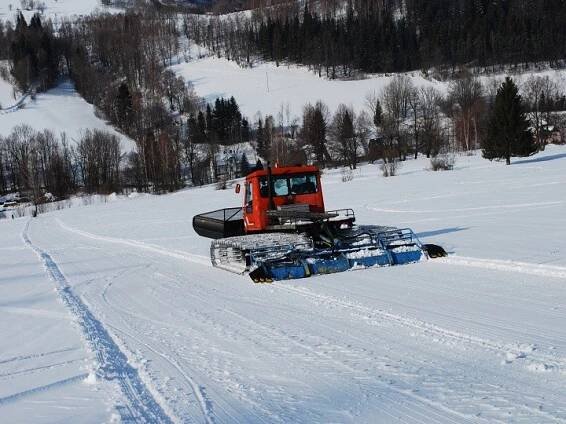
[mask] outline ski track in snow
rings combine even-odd
[[[558,206],[565,203],[562,201],[552,201],[550,202],[544,202],[512,204],[495,205],[463,208],[451,208],[443,209],[442,212],[461,212],[480,211],[489,210],[512,209],[520,209],[537,207]],[[438,213],[440,210],[429,209],[431,210],[406,210],[387,208],[383,208],[367,206],[367,209],[372,211],[379,212],[400,214],[398,213],[407,214],[419,214]]]
[[[258,344],[257,339],[262,340],[261,344],[267,346],[271,349],[277,349],[291,344],[324,367],[329,365],[343,373],[350,374],[360,387],[367,380],[380,387],[398,394],[404,399],[408,398],[415,402],[409,406],[405,406],[405,401],[383,393],[379,395],[388,399],[388,403],[395,404],[398,409],[406,409],[405,413],[413,419],[419,422],[431,422],[435,421],[430,414],[435,413],[430,410],[421,410],[423,404],[446,413],[449,417],[438,415],[445,420],[451,416],[450,422],[475,422],[484,420],[470,414],[460,412],[456,409],[448,407],[439,401],[429,399],[420,395],[413,390],[393,386],[391,380],[377,381],[368,378],[367,371],[352,365],[351,362],[360,361],[377,364],[385,370],[387,366],[385,358],[368,357],[362,352],[338,346],[336,353],[347,356],[348,360],[334,356],[329,352],[323,352],[318,347],[303,341],[302,337],[292,336],[280,329],[262,323],[226,308],[223,312],[231,317],[231,324],[217,322],[211,315],[193,311],[189,312],[201,322],[207,322],[215,327],[221,326],[225,332],[233,337],[244,337],[248,342]],[[255,403],[250,399],[245,399],[255,408],[272,417],[275,422],[290,422],[295,421],[296,417],[279,416],[272,410],[266,410],[260,405]],[[167,323],[152,320],[114,306],[106,298],[106,303],[111,307],[133,317],[138,320],[147,321],[161,327]],[[214,310],[215,305],[208,301],[205,296],[199,296],[191,293],[199,303],[206,305],[207,309]],[[120,329],[116,329],[157,354],[163,356],[146,343]],[[182,375],[186,376],[177,362],[172,360],[170,356],[166,355],[165,359],[175,367]],[[167,272],[167,277],[181,284],[182,280],[181,276],[169,275]],[[207,402],[204,398],[204,405],[211,414],[211,409],[207,406]],[[168,346],[171,351],[175,351],[174,346]],[[290,394],[281,393],[285,398]],[[333,344],[328,340],[328,348]],[[393,414],[391,419],[398,419]],[[259,417],[256,417],[263,422],[267,422]],[[307,337],[315,337],[313,334]]]
[[[70,227],[57,218],[56,221],[63,229],[81,236],[95,240],[104,241],[109,243],[120,244],[146,250],[163,255],[207,266],[211,266],[210,258],[200,255],[192,254],[185,252],[178,251],[170,249],[165,249],[159,246],[134,240],[103,236],[98,235]]]
[[[75,376],[58,381],[45,385],[37,387],[17,393],[1,398],[0,399],[0,406],[8,403],[17,401],[28,396],[33,395],[37,393],[46,391],[57,388],[83,380],[88,376],[88,373],[84,373]]]
[[[370,325],[376,325],[380,320],[385,320],[419,332],[429,338],[471,345],[493,352],[501,356],[524,359],[529,358],[531,362],[526,365],[527,369],[534,370],[556,371],[566,376],[566,359],[538,352],[536,348],[528,345],[500,343],[475,336],[443,328],[434,324],[412,318],[402,316],[378,309],[368,307],[354,302],[316,293],[304,287],[296,287],[285,285],[275,285],[277,289],[291,292],[310,300],[317,305],[339,307],[351,311],[352,316]]]
[[[32,243],[29,234],[30,219],[26,225],[22,234],[23,242],[38,255],[51,279],[58,284],[57,290],[61,298],[70,311],[80,327],[89,346],[96,356],[98,362],[97,377],[112,381],[116,379],[127,402],[126,408],[118,408],[123,422],[171,423],[172,419],[165,413],[162,407],[158,404],[140,378],[137,370],[129,364],[126,356],[118,347],[100,321],[98,321],[81,299],[74,293],[57,264],[48,253]],[[80,378],[84,379],[87,375],[81,375],[69,380],[75,381]],[[60,385],[61,382],[53,384]]]
[[[551,265],[528,263],[515,261],[505,260],[486,259],[465,257],[455,255],[451,255],[447,257],[436,259],[435,262],[486,269],[508,272],[514,272],[532,275],[547,277],[557,278],[566,280],[566,267],[555,266]]]
[[[60,349],[49,352],[38,353],[36,354],[22,355],[14,357],[4,359],[0,360],[0,365],[16,361],[23,361],[31,359],[41,358],[49,356],[73,351],[78,349],[75,347],[70,347],[68,348]]]
[[[190,377],[172,357],[154,348],[147,343],[144,342],[139,338],[124,330],[112,325],[107,325],[112,329],[123,334],[137,343],[145,347],[163,359],[175,368],[179,373],[188,383],[194,395],[198,402],[200,409],[207,424],[214,424],[215,421],[212,409],[212,402],[207,398],[203,388],[196,383],[192,377]]]

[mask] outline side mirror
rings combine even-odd
[[[241,189],[241,187],[239,183],[237,185],[236,183],[235,189],[235,193],[238,194],[240,193]]]

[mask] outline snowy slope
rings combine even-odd
[[[218,97],[235,97],[245,115],[252,117],[259,111],[263,114],[271,114],[276,117],[283,105],[289,105],[292,116],[301,116],[303,107],[308,102],[313,103],[322,99],[328,106],[332,114],[340,103],[353,106],[356,111],[367,109],[366,96],[373,92],[379,93],[395,76],[376,75],[360,80],[345,81],[320,78],[305,67],[282,65],[278,67],[271,63],[261,63],[251,68],[241,68],[234,62],[210,56],[171,66],[172,70],[193,83],[196,93],[212,102]],[[407,73],[416,87],[433,86],[443,93],[447,92],[449,83],[423,78],[420,72]],[[545,70],[534,74],[543,76],[547,75],[566,90],[566,71]],[[502,81],[506,75],[498,74],[479,78],[486,84],[492,79]],[[512,75],[519,85],[532,74]],[[199,56],[198,46],[192,46],[191,55]]]
[[[328,106],[332,113],[340,103],[354,106],[358,111],[365,107],[365,96],[373,90],[379,92],[393,77],[382,77],[364,80],[343,81],[320,78],[315,74],[304,67],[292,66],[276,66],[271,63],[262,63],[250,68],[241,68],[235,62],[211,56],[172,66],[172,70],[192,82],[197,93],[211,103],[218,97],[235,97],[245,115],[252,117],[259,111],[263,114],[277,115],[283,105],[289,105],[293,116],[300,116],[304,105],[308,102],[313,103],[322,99]],[[412,78],[417,85],[433,85],[442,90],[445,86],[436,82],[429,82],[416,73]]]
[[[79,329],[73,323],[72,317],[58,298],[54,283],[48,279],[36,254],[24,245],[21,235],[26,223],[25,219],[10,223],[10,228],[2,224],[0,231],[2,242],[0,249],[0,314],[2,318],[0,348],[0,414],[3,422],[52,422],[56,420],[78,423],[108,420],[111,414],[112,404],[109,399],[119,402],[115,392],[103,381],[90,385],[88,377],[94,370],[94,356],[84,348]]]
[[[15,102],[13,95],[13,86],[8,82],[0,78],[0,109],[7,107],[11,105]]]
[[[36,7],[32,10],[21,10],[28,21],[34,13],[42,13],[42,15],[54,20],[85,15],[95,12],[119,12],[121,9],[103,6],[100,0],[34,0]],[[20,0],[2,0],[0,3],[0,20],[14,20],[21,9],[21,4]],[[42,11],[38,9],[37,4],[42,4],[46,7]]]
[[[134,143],[131,139],[119,133],[109,124],[94,115],[94,107],[81,98],[74,88],[73,84],[69,82],[64,82],[57,87],[46,92],[38,94],[35,100],[27,99],[24,108],[7,111],[0,111],[0,135],[7,136],[16,125],[26,124],[37,130],[50,129],[57,135],[64,131],[72,142],[77,141],[86,129],[97,129],[109,131],[120,137],[123,150],[128,151],[133,149]]]
[[[426,160],[406,162],[398,177],[382,178],[377,166],[364,166],[350,183],[341,183],[339,170],[324,172],[324,186],[328,208],[354,207],[359,222],[412,226],[424,241],[442,243],[451,253],[449,258],[390,268],[371,269],[268,285],[253,285],[249,279],[209,267],[208,240],[198,237],[190,227],[193,214],[241,203],[236,193],[205,187],[162,196],[138,197],[86,208],[67,209],[39,216],[25,229],[26,219],[0,221],[0,233],[4,241],[2,260],[9,274],[0,280],[2,316],[9,316],[10,327],[0,327],[0,415],[13,423],[38,416],[71,423],[65,410],[56,411],[41,401],[71,394],[77,385],[33,392],[20,386],[34,386],[48,371],[61,378],[69,366],[46,368],[11,359],[49,351],[42,340],[19,346],[14,327],[34,334],[34,315],[50,297],[29,295],[17,282],[32,280],[45,285],[49,276],[76,321],[96,324],[79,327],[83,335],[82,355],[103,358],[95,387],[106,405],[121,404],[105,413],[164,422],[419,422],[561,422],[566,420],[566,326],[566,148],[551,146],[543,153],[508,166],[468,156],[458,158],[455,171],[443,173],[428,172]],[[74,334],[56,334],[57,345],[78,347]],[[98,422],[98,416],[86,408],[83,416]],[[15,315],[14,307],[30,311],[29,315]],[[16,374],[29,367],[38,370]]]

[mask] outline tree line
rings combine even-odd
[[[417,158],[420,153],[430,159],[434,169],[439,163],[439,155],[444,157],[454,152],[481,149],[486,159],[505,159],[509,164],[511,156],[527,156],[544,149],[549,142],[564,142],[564,118],[560,112],[563,97],[556,83],[547,76],[530,76],[519,88],[509,77],[502,83],[493,81],[485,85],[469,73],[464,73],[450,83],[446,96],[432,86],[416,87],[406,75],[398,75],[380,92],[367,93],[365,110],[356,111],[350,106],[341,103],[333,114],[323,101],[305,105],[301,120],[295,120],[290,124],[284,124],[283,114],[279,114],[277,120],[272,116],[259,116],[254,124],[254,139],[260,156],[272,162],[288,163],[313,162],[322,167],[340,165],[355,169],[361,160],[380,161],[385,165],[384,173],[389,173],[410,156]],[[280,146],[283,142],[287,146],[283,155]]]
[[[47,200],[46,193],[50,193],[49,198],[65,198],[76,192],[79,187],[87,193],[109,193],[119,190],[122,186],[120,165],[123,157],[121,152],[119,139],[116,135],[100,130],[86,130],[77,142],[71,142],[65,133],[58,135],[49,130],[37,131],[26,125],[18,125],[5,137],[0,137],[0,193],[20,191],[18,192],[29,193],[32,201],[37,204]]]
[[[563,66],[566,52],[566,3],[560,0],[455,1],[451,0],[351,0],[343,1],[304,2],[304,8],[297,7],[298,1],[256,9],[250,18],[240,14],[231,18],[187,17],[191,24],[193,39],[215,53],[248,65],[256,58],[272,61],[276,63],[289,62],[304,64],[329,78],[350,77],[358,71],[371,73],[402,72],[413,70],[444,69],[453,70],[462,66],[496,69],[500,66],[518,66],[536,62],[546,62],[553,66]]]

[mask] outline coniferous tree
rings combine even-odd
[[[193,137],[195,138],[195,143],[205,143],[207,140],[206,132],[207,128],[206,119],[204,113],[201,111],[199,111],[197,119],[197,128],[194,133]]]
[[[128,86],[125,82],[119,85],[116,101],[117,103],[116,108],[117,122],[120,127],[128,130],[132,123],[133,119],[133,108],[132,97],[129,90]]]
[[[250,165],[248,161],[247,157],[245,153],[242,153],[242,156],[240,162],[240,174],[242,177],[248,175],[248,174],[250,171]]]
[[[244,142],[248,142],[250,139],[250,135],[249,124],[247,120],[248,119],[243,118],[241,124],[241,141]]]
[[[380,127],[383,121],[383,113],[381,105],[379,99],[375,99],[375,105],[374,107],[372,120],[376,128]]]
[[[528,156],[536,152],[536,145],[532,134],[529,128],[530,124],[525,114],[521,97],[518,93],[518,88],[511,78],[507,77],[498,90],[493,109],[489,123],[488,134],[483,146],[483,156],[489,160],[506,158],[506,164],[509,165],[511,156]]]
[[[265,138],[262,119],[259,117],[257,125],[258,125],[256,133],[256,149],[259,155],[264,158],[266,157],[266,147]]]

